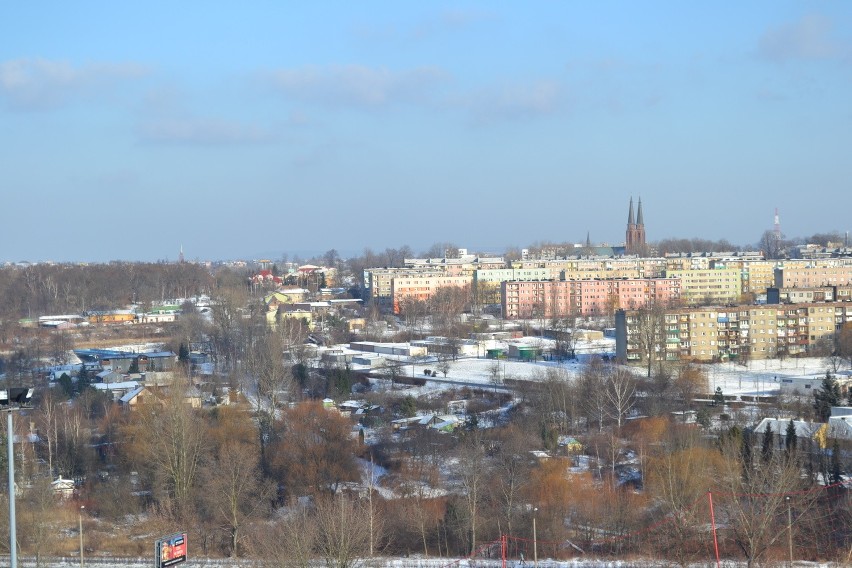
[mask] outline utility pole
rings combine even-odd
[[[29,387],[15,387],[0,390],[0,405],[7,415],[7,449],[8,471],[9,527],[10,568],[18,568],[17,557],[16,509],[15,504],[16,494],[15,490],[14,449],[13,411],[26,407],[30,403],[33,393],[33,389]]]
[[[793,564],[793,554],[792,531],[792,520],[790,504],[790,497],[786,495],[785,499],[787,504],[788,520],[788,541],[789,555],[790,567],[792,568]]]
[[[374,464],[372,452],[370,453],[370,469],[369,474],[370,478],[368,486],[369,520],[369,555],[372,559],[374,551],[374,523],[373,516],[374,514],[372,498],[373,488]]]
[[[533,542],[534,564],[534,568],[537,568],[537,545],[536,522],[536,514],[538,509],[534,507],[533,512]]]
[[[7,442],[8,476],[9,504],[9,523],[10,545],[10,564],[11,568],[17,568],[17,549],[16,522],[14,468],[14,432],[13,427],[12,408],[7,411]]]
[[[81,505],[78,513],[79,529],[80,553],[80,568],[84,568],[84,555],[83,540],[82,517],[82,513],[86,506]]]

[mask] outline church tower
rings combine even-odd
[[[628,254],[641,254],[645,251],[646,240],[643,213],[641,198],[639,199],[637,213],[634,217],[634,211],[633,200],[631,196],[626,233],[626,239],[625,252]]]

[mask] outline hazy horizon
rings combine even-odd
[[[487,251],[542,242],[623,242],[629,200],[642,198],[648,242],[669,238],[725,239],[738,246],[757,242],[779,208],[783,233],[790,238],[850,229],[843,205],[851,168],[846,153],[852,139],[852,4],[783,1],[673,5],[669,2],[623,3],[265,3],[243,6],[155,1],[141,5],[95,3],[10,5],[0,25],[0,167],[4,173],[0,261],[175,260],[182,244],[187,259],[246,259],[271,251],[381,250],[407,244],[416,252],[442,241]]]

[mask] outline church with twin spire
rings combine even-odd
[[[637,211],[634,217],[634,206],[632,196],[630,202],[628,219],[626,232],[625,249],[625,254],[642,254],[646,249],[646,238],[641,198],[639,198]]]

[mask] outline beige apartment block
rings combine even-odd
[[[639,278],[651,278],[662,277],[667,266],[664,258],[602,258],[582,258],[547,260],[522,260],[512,261],[512,268],[521,269],[548,268],[554,277],[558,274],[564,274],[563,279],[576,279],[628,277]]]
[[[491,269],[478,269],[473,274],[475,283],[500,283],[506,281],[519,281],[548,280],[553,279],[551,269],[546,267],[538,267],[536,268],[513,268]]]
[[[852,320],[852,304],[838,302],[804,304],[744,305],[725,307],[687,307],[665,310],[662,335],[666,348],[656,350],[656,358],[702,361],[746,359],[756,360],[792,356],[806,356],[832,342],[838,329]],[[639,361],[646,356],[638,342],[639,332],[643,317],[642,312],[621,310],[616,315],[617,356],[628,361]]]
[[[458,258],[435,258],[413,259],[404,259],[404,265],[409,268],[413,268],[423,270],[437,270],[449,276],[472,276],[475,271],[480,269],[485,270],[507,268],[505,260],[501,257],[479,257],[475,255],[463,255]]]
[[[744,294],[753,294],[758,295],[766,293],[766,290],[774,285],[775,278],[774,273],[779,264],[779,261],[754,261],[743,264],[743,281],[742,285]]]
[[[517,269],[532,269],[545,268],[553,272],[557,272],[576,265],[576,259],[559,260],[545,259],[520,259],[510,261],[510,268]]]
[[[838,307],[843,308],[847,306],[838,306],[833,303],[816,303],[801,307],[807,308],[807,339],[810,344],[816,344],[822,341],[828,341],[834,339],[837,328],[836,315]],[[840,322],[842,327],[846,320]]]
[[[369,290],[370,301],[380,307],[389,309],[392,305],[393,285],[393,279],[398,276],[408,275],[409,276],[442,276],[443,272],[436,270],[425,270],[399,267],[397,268],[373,268],[365,271],[365,284]]]
[[[837,269],[852,268],[851,263],[844,259],[817,260],[787,259],[783,260],[746,261],[742,263],[743,275],[743,292],[758,295],[766,293],[767,289],[773,287],[779,287],[776,275],[777,270],[787,271],[788,278],[797,278],[795,287],[814,287],[803,282],[811,280],[824,269]],[[736,265],[726,261],[723,266],[730,268]],[[717,268],[721,264],[716,264]]]
[[[775,288],[809,288],[827,286],[847,286],[852,285],[852,266],[797,266],[790,262],[786,262],[783,267],[775,270]],[[819,261],[805,261],[811,264]]]
[[[835,286],[834,289],[834,296],[836,301],[852,301],[852,286]]]
[[[708,304],[723,304],[738,303],[742,292],[742,280],[740,270],[735,269],[677,270],[666,271],[666,276],[681,279],[681,298],[687,305]]]
[[[719,316],[717,310],[697,310],[686,314],[688,319],[688,343],[681,348],[681,354],[685,350],[690,359],[701,360],[713,360],[719,357],[718,332]]]
[[[835,295],[836,287],[826,286],[815,288],[783,288],[779,289],[774,287],[767,289],[767,303],[772,304],[786,304],[817,303],[832,302],[836,300]]]
[[[744,348],[749,348],[749,355],[751,359],[759,359],[774,358],[776,354],[776,338],[778,310],[778,306],[768,306],[756,307],[750,306],[748,310],[744,310],[740,312],[741,348],[740,354],[742,357]]]
[[[679,255],[677,256],[668,256],[665,260],[665,270],[706,270],[711,268],[711,258],[706,256]]]

